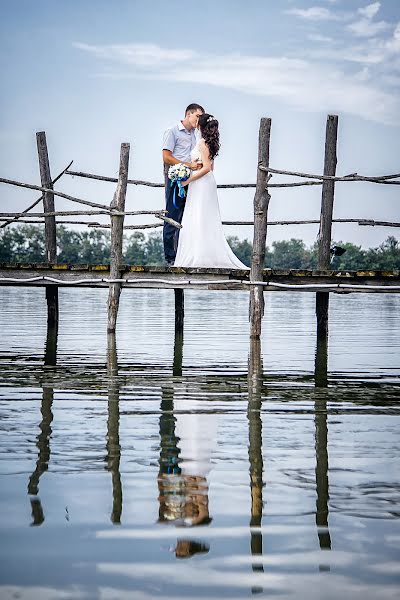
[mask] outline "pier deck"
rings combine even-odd
[[[125,265],[120,265],[120,279],[110,279],[110,265],[24,264],[4,264],[0,265],[0,286],[33,286],[88,287],[108,287],[111,282],[119,281],[124,288],[164,288],[232,290],[248,289],[253,285],[260,285],[263,281],[265,290],[274,291],[304,291],[313,292],[317,291],[348,292],[400,292],[400,270],[377,271],[369,270],[349,271],[323,270],[264,269],[262,282],[250,283],[249,271],[212,268],[189,268]]]

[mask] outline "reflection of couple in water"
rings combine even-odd
[[[186,399],[173,399],[172,390],[164,389],[160,421],[160,436],[161,444],[158,481],[159,495],[159,523],[172,523],[179,527],[189,527],[207,525],[212,521],[209,513],[208,484],[207,477],[211,469],[211,456],[215,444],[217,429],[217,414],[199,412],[204,406],[204,402]],[[186,558],[202,552],[208,552],[209,545],[192,539],[180,538],[174,550],[178,558]]]

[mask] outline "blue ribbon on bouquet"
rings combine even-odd
[[[186,197],[186,191],[184,187],[183,187],[181,183],[181,179],[180,178],[175,181],[176,185],[174,185],[173,200],[173,205],[175,208],[179,208],[178,207],[176,203],[176,199],[177,189],[178,191],[178,195],[181,199]]]

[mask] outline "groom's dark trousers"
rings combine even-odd
[[[180,198],[176,189],[177,185],[173,183],[166,177],[165,182],[165,191],[167,216],[180,223],[181,223],[185,205],[185,198]],[[179,235],[179,229],[168,223],[164,222],[163,231],[164,254],[167,262],[173,262],[175,259],[177,250]]]

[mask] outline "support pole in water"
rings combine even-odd
[[[318,246],[318,270],[328,270],[330,267],[330,254],[333,210],[335,183],[334,181],[324,179],[322,189],[320,224]],[[326,127],[324,168],[324,175],[331,176],[335,176],[336,172],[337,158],[337,149],[338,115],[328,115]],[[329,292],[316,292],[317,339],[327,340],[328,332],[328,324]]]
[[[119,279],[121,275],[120,270],[120,266],[122,258],[124,215],[112,215],[111,216],[111,241],[110,264],[110,279]],[[128,174],[130,145],[126,143],[121,144],[120,157],[119,176],[116,190],[112,201],[110,207],[124,213],[126,195]],[[121,287],[121,283],[111,283],[109,287],[108,306],[108,324],[107,329],[108,333],[115,332],[118,312]]]
[[[53,185],[51,176],[46,138],[45,132],[37,132],[36,135],[39,165],[41,181],[41,186],[49,189],[53,189]],[[45,234],[46,262],[55,264],[57,260],[56,225],[55,216],[45,216]],[[57,327],[59,310],[58,299],[58,286],[49,284],[46,288],[47,314],[48,316],[47,321],[48,327]],[[54,195],[50,192],[43,192],[43,199],[44,213],[55,213]]]
[[[175,334],[183,334],[184,320],[184,290],[179,288],[174,288],[175,308]]]
[[[254,201],[254,234],[250,277],[250,281],[262,281],[266,248],[267,220],[267,214],[270,197],[267,186],[269,176],[267,170],[262,170],[258,167],[269,167],[270,132],[271,126],[271,118],[262,118],[260,122],[259,135],[257,180]],[[250,337],[254,339],[259,339],[261,332],[261,323],[264,312],[264,303],[263,288],[260,286],[252,286],[250,293],[250,304],[249,308],[250,328]]]

